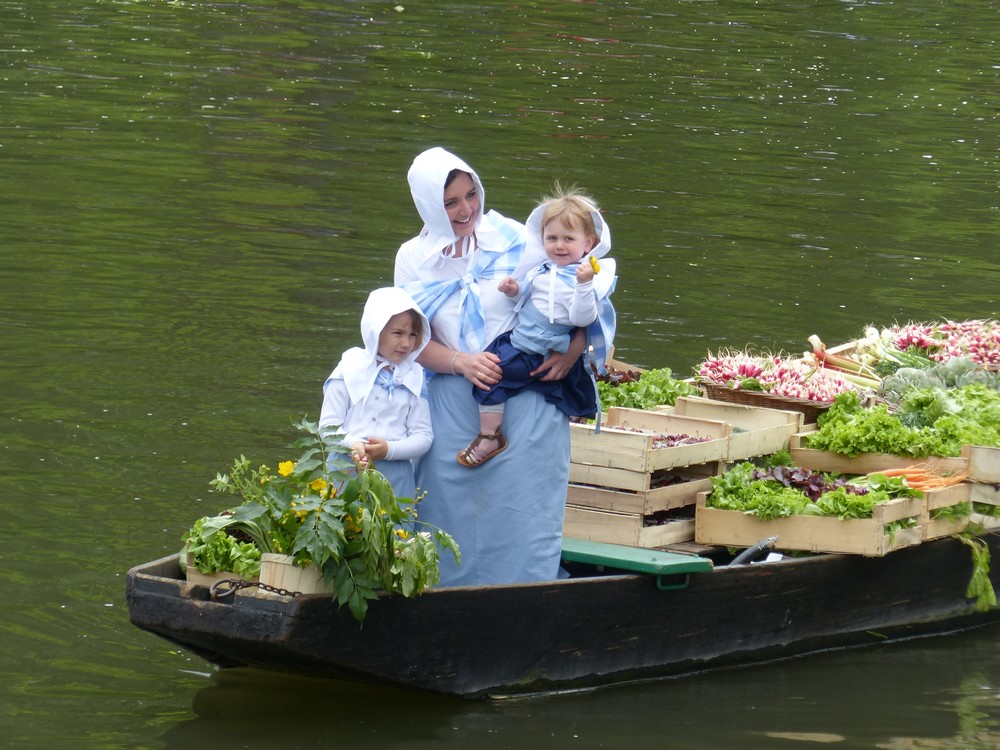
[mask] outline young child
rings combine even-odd
[[[557,182],[553,196],[546,199],[533,211],[527,222],[528,232],[543,244],[548,260],[528,273],[523,286],[510,276],[497,285],[500,291],[512,298],[520,296],[517,307],[518,317],[513,329],[497,337],[486,349],[499,357],[503,375],[501,380],[487,390],[473,388],[474,396],[480,405],[480,432],[469,445],[457,454],[457,461],[464,466],[479,466],[506,449],[507,441],[501,428],[505,401],[524,387],[538,391],[570,417],[593,417],[598,408],[596,385],[585,356],[580,357],[563,380],[542,381],[543,373],[533,374],[551,351],[567,352],[574,328],[588,328],[588,336],[609,344],[614,330],[614,311],[609,298],[614,286],[615,262],[609,258],[598,265],[596,258],[605,256],[610,249],[610,231],[600,215],[598,207],[588,196],[576,190],[563,192]],[[596,365],[603,372],[606,353],[601,346]]]
[[[364,348],[355,347],[344,352],[340,361],[323,386],[324,396],[319,423],[320,428],[338,427],[343,434],[342,445],[350,450],[353,461],[363,466],[377,463],[377,468],[389,481],[398,497],[414,497],[416,491],[412,460],[429,451],[432,440],[430,413],[426,399],[422,395],[425,374],[415,360],[428,341],[430,329],[426,318],[407,293],[395,286],[373,290],[366,303],[361,320],[361,330]]]

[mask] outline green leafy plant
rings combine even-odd
[[[460,559],[459,547],[449,534],[418,519],[417,508],[420,498],[397,498],[386,478],[374,468],[360,468],[351,463],[336,432],[321,432],[316,424],[303,420],[295,426],[306,435],[291,445],[301,453],[297,459],[279,462],[275,471],[265,465],[254,468],[244,455],[234,462],[228,474],[219,474],[210,483],[216,490],[240,496],[242,503],[219,516],[200,520],[184,538],[193,553],[199,543],[207,548],[215,544],[213,534],[246,535],[260,552],[290,555],[301,566],[315,565],[329,584],[339,605],[346,604],[358,622],[364,619],[369,602],[382,592],[397,593],[411,598],[439,581],[439,554],[446,549]]]
[[[192,562],[201,573],[208,574],[225,571],[245,579],[254,579],[259,576],[261,559],[261,549],[253,540],[240,532],[233,523],[229,514],[212,517],[204,517],[198,520],[182,538],[185,543],[185,549],[190,554]]]
[[[597,384],[602,410],[615,406],[648,410],[659,405],[674,405],[678,397],[691,395],[695,389],[686,381],[674,378],[670,368],[661,368],[642,372],[638,379],[615,384],[598,379]]]
[[[989,548],[982,539],[972,537],[967,534],[963,534],[956,537],[970,548],[973,562],[973,573],[967,588],[966,594],[967,598],[976,599],[976,607],[978,611],[987,611],[998,606],[997,596],[989,577],[991,557]]]
[[[761,469],[748,461],[733,465],[726,473],[711,477],[713,489],[708,499],[709,506],[717,509],[738,511],[766,520],[797,515],[827,516],[842,519],[872,517],[875,504],[896,498],[920,496],[919,492],[908,488],[903,480],[878,474],[850,479],[836,475],[817,472],[802,467],[776,466]]]
[[[918,458],[933,456],[958,456],[964,444],[1000,446],[1000,393],[980,384],[973,384],[947,391],[915,389],[909,391],[892,411],[884,403],[865,408],[856,393],[839,394],[830,408],[818,418],[818,431],[808,435],[806,441],[809,448],[853,456],[863,453],[882,453]]]

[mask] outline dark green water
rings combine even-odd
[[[422,696],[244,672],[213,674],[207,664],[129,626],[122,593],[126,568],[173,551],[192,520],[221,507],[207,481],[239,453],[270,462],[293,437],[290,419],[319,412],[321,384],[343,349],[354,344],[361,305],[370,289],[390,282],[395,249],[420,228],[404,180],[412,156],[430,145],[446,145],[471,162],[485,181],[488,206],[522,219],[555,179],[584,186],[605,209],[620,266],[618,359],[688,374],[709,349],[745,345],[799,352],[814,331],[830,344],[854,338],[868,322],[1000,316],[1000,278],[996,240],[1000,217],[1000,64],[994,32],[1000,13],[992,2],[734,2],[292,2],[257,4],[91,0],[81,3],[0,1],[0,486],[4,607],[0,616],[0,746],[23,748],[464,747],[805,747],[832,740],[835,747],[993,748],[1000,744],[1000,647],[991,631],[576,696],[475,705]]]

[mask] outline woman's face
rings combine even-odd
[[[463,172],[453,179],[444,192],[444,206],[456,237],[470,236],[474,231],[476,222],[481,208],[480,200],[471,176]]]

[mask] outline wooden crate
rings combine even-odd
[[[712,489],[711,477],[722,472],[722,462],[713,463],[667,470],[661,472],[643,473],[584,464],[571,463],[567,502],[573,505],[611,511],[647,515],[660,511],[694,505],[697,493]],[[652,486],[662,481],[680,480],[659,486]]]
[[[729,426],[720,422],[612,406],[608,411],[599,433],[594,425],[571,423],[571,461],[578,464],[621,469],[644,474],[659,470],[703,464],[725,460],[728,453]],[[667,448],[654,448],[654,434],[682,434],[709,439],[704,442]],[[586,482],[611,486],[603,482]]]
[[[678,397],[673,407],[663,407],[657,410],[682,416],[714,420],[728,424],[731,430],[727,460],[733,462],[770,454],[788,448],[791,436],[802,431],[804,424],[804,415],[798,411],[767,408],[694,397]]]
[[[644,368],[642,368],[614,359],[613,357],[609,357],[606,361],[606,367],[610,369],[614,369],[619,371],[645,372]]]
[[[567,504],[565,512],[563,536],[595,541],[647,548],[659,547],[693,540],[695,521],[689,517],[678,517],[661,524],[653,524],[651,519],[640,514],[619,513]]]
[[[615,358],[616,350],[614,345],[611,345],[608,350],[607,357],[605,361],[606,367],[610,369],[613,368],[619,371],[645,372],[644,369],[624,362]]]
[[[1000,483],[1000,447],[994,447],[973,445],[968,447],[968,477],[970,481],[990,484],[995,483]]]
[[[730,388],[729,386],[705,381],[695,381],[695,386],[701,389],[708,399],[725,402],[782,410],[798,411],[803,414],[803,418],[806,423],[815,423],[820,415],[832,406],[832,402],[821,402],[792,398],[761,392]]]
[[[764,521],[738,511],[721,510],[707,507],[708,492],[699,494],[696,506],[695,529],[695,541],[700,544],[711,544],[732,547],[749,547],[768,537],[778,536],[776,549],[818,552],[858,554],[873,557],[883,556],[892,551],[921,543],[923,531],[919,525],[889,533],[887,528],[892,522],[912,518],[919,524],[925,504],[922,498],[898,499],[875,505],[872,518],[841,520],[835,517],[795,516]]]
[[[970,501],[978,503],[1000,506],[1000,483],[993,484],[973,482],[969,482],[970,496]]]
[[[964,448],[961,457],[934,457],[916,458],[885,454],[866,453],[853,457],[804,447],[809,432],[795,433],[790,440],[790,451],[793,462],[800,466],[827,473],[856,474],[867,474],[886,469],[903,468],[917,464],[924,465],[932,472],[944,474],[960,474],[967,475],[969,471],[969,445]]]
[[[1000,506],[1000,483],[989,483],[969,482],[970,500],[974,503],[995,506]],[[1000,529],[1000,516],[974,512],[970,520],[972,524],[981,526],[988,530]]]
[[[221,571],[208,574],[204,574],[199,571],[195,565],[191,552],[185,548],[185,578],[190,583],[210,587],[215,583],[221,580],[243,580],[243,578],[230,571]],[[251,580],[259,580],[259,577]]]
[[[923,498],[924,503],[921,520],[922,540],[928,540],[935,539],[962,532],[968,527],[970,521],[969,517],[958,519],[942,519],[932,520],[933,511],[944,507],[948,507],[970,502],[972,497],[971,484],[966,481],[955,485],[925,492]]]

